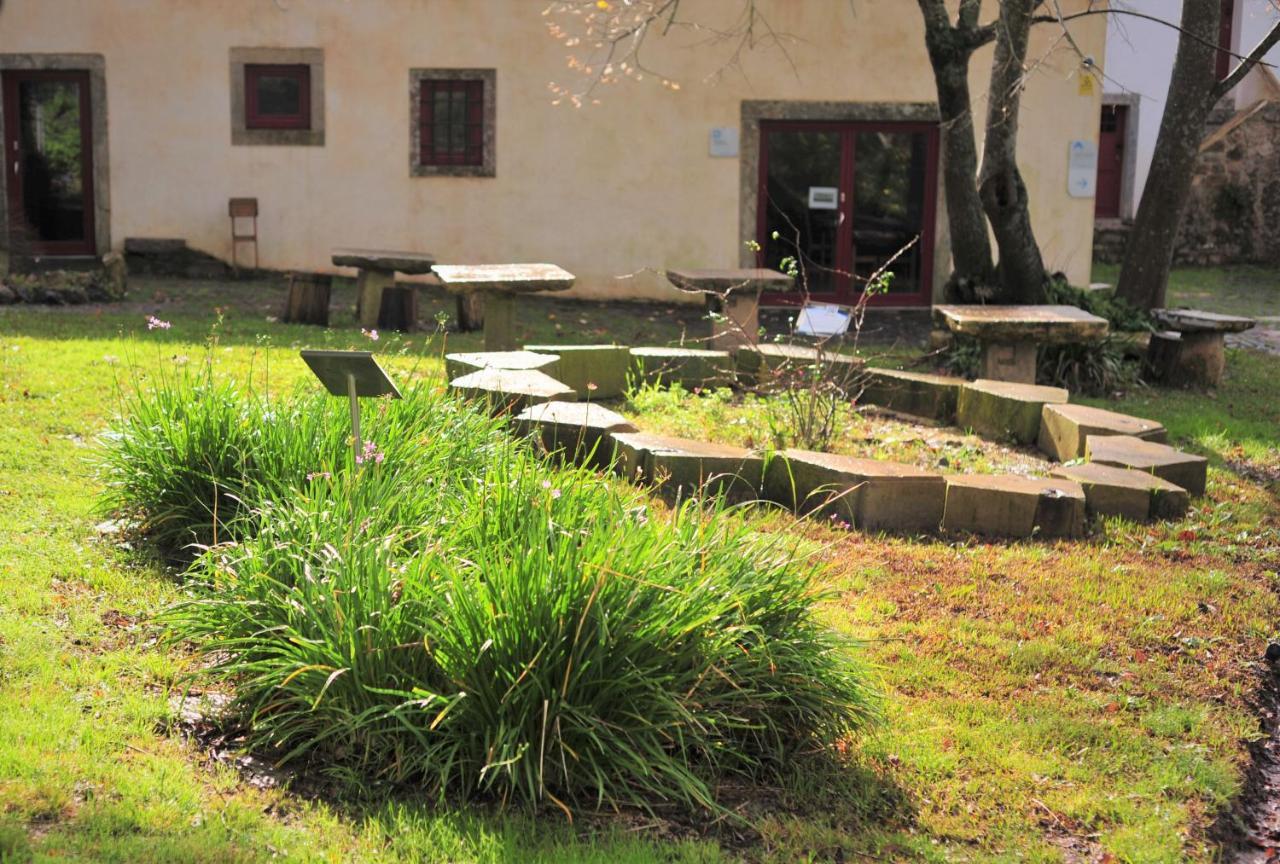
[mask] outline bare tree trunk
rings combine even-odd
[[[1043,260],[1031,226],[1028,192],[1017,165],[1016,148],[1021,93],[1024,85],[1024,67],[1033,12],[1038,4],[1035,0],[1001,0],[991,78],[986,134],[981,172],[978,185],[985,212],[992,226],[1000,254],[999,272],[1002,300],[1019,303],[1043,303],[1046,277]]]
[[[1208,114],[1220,98],[1230,91],[1272,46],[1280,42],[1280,24],[1275,27],[1221,83],[1214,78],[1221,9],[1220,0],[1185,0],[1182,8],[1181,33],[1163,115],[1149,174],[1132,230],[1129,237],[1117,285],[1117,296],[1142,309],[1163,307],[1178,231],[1190,192],[1194,170]]]
[[[925,24],[927,48],[934,74],[940,112],[942,167],[953,264],[952,282],[982,287],[992,280],[994,269],[987,224],[977,186],[978,162],[968,78],[969,61],[974,51],[992,38],[993,30],[976,26],[980,2],[966,0],[961,4],[956,25],[952,26],[943,0],[918,0]]]

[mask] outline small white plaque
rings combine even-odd
[[[809,187],[808,194],[808,205],[810,209],[827,210],[838,210],[838,187]]]
[[[739,156],[739,131],[737,127],[713,127],[710,132],[709,145],[709,155],[713,157],[730,158]]]
[[[1085,140],[1075,140],[1069,143],[1068,192],[1071,197],[1082,198],[1095,197],[1098,154],[1096,143]]]
[[[850,310],[845,307],[833,304],[808,303],[802,307],[795,325],[795,332],[800,335],[818,337],[842,336],[847,332],[851,318]]]

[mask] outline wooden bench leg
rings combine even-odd
[[[281,317],[285,323],[299,323],[327,327],[329,323],[329,312],[331,289],[330,279],[326,276],[307,276],[299,274],[290,274],[288,282],[288,292],[284,311]]]

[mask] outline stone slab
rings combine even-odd
[[[655,385],[669,385],[677,382],[686,389],[729,386],[735,378],[735,368],[732,356],[726,351],[695,349],[655,347],[630,348],[631,373],[637,382]]]
[[[1168,433],[1161,424],[1154,421],[1088,406],[1068,404],[1045,404],[1042,409],[1040,430],[1036,445],[1043,453],[1056,461],[1063,462],[1081,458],[1085,455],[1085,440],[1090,435],[1130,435],[1152,441],[1165,442]]]
[[[912,466],[886,461],[794,449],[774,453],[767,461],[764,479],[764,497],[799,513],[814,513],[835,518],[866,531],[920,532],[937,530],[943,514],[946,484],[942,476]]]
[[[492,368],[485,368],[452,380],[449,384],[449,390],[462,398],[487,402],[491,413],[496,415],[505,413],[518,414],[531,405],[552,401],[576,401],[576,393],[561,382],[537,370],[512,370]]]
[[[1154,309],[1151,314],[1158,324],[1168,330],[1183,333],[1236,333],[1251,329],[1258,323],[1253,318],[1229,315],[1189,309]]]
[[[861,382],[861,372],[866,362],[861,358],[837,352],[823,351],[811,346],[777,343],[761,343],[737,348],[733,355],[739,379],[745,383],[758,384],[767,382],[770,372],[809,369],[816,365],[820,365],[829,379],[840,384],[846,391]]]
[[[980,379],[962,386],[959,396],[956,416],[958,425],[986,436],[1011,439],[1021,444],[1033,444],[1038,438],[1044,404],[1067,403],[1069,392],[1060,388],[1010,382]]]
[[[935,315],[939,316],[953,332],[973,336],[983,341],[1015,343],[1019,342],[1056,343],[1094,340],[1105,336],[1109,328],[1107,320],[1076,307],[1065,305],[940,305],[934,307]]]
[[[1042,479],[1008,475],[958,475],[946,477],[947,487],[942,527],[948,531],[963,531],[992,536],[1022,538],[1031,536],[1076,538],[1083,535],[1086,510],[1086,498],[1083,488],[1075,481],[1056,478]]]
[[[738,269],[672,269],[666,271],[667,280],[677,287],[687,291],[724,293],[738,291],[756,292],[762,290],[787,291],[792,288],[794,280],[781,272],[765,268],[742,268]]]
[[[759,498],[763,472],[763,458],[758,454],[740,447],[644,433],[613,433],[615,470],[629,480],[656,486],[668,497],[687,497],[697,494],[724,494],[731,500],[753,500]]]
[[[546,451],[575,464],[607,469],[614,449],[610,438],[613,433],[634,433],[640,430],[621,415],[597,404],[586,402],[552,401],[527,407],[514,418],[519,434],[535,437]]]
[[[525,351],[505,351],[501,352],[478,352],[449,354],[445,356],[446,371],[447,377],[451,380],[485,368],[516,370],[522,369],[537,370],[565,383],[559,374],[560,358],[555,355]]]
[[[1207,473],[1207,459],[1180,451],[1173,447],[1131,436],[1089,435],[1086,440],[1085,456],[1088,461],[1141,471],[1160,477],[1187,490],[1193,496],[1203,495],[1206,487]]]
[[[413,275],[419,275],[431,272],[436,260],[434,254],[387,250],[339,248],[331,251],[331,261],[335,266],[348,267],[386,272],[398,272]]]
[[[573,287],[575,275],[555,265],[543,263],[523,264],[437,265],[432,270],[450,291],[484,291],[494,293],[518,294],[561,291]]]
[[[1089,512],[1109,516],[1117,516],[1138,522],[1144,522],[1156,519],[1171,519],[1183,516],[1189,505],[1189,496],[1186,490],[1164,479],[1148,473],[1096,463],[1058,467],[1051,472],[1051,476],[1078,482],[1084,490]]]
[[[628,371],[631,367],[630,349],[626,346],[612,345],[524,345],[526,351],[542,354],[554,354],[560,357],[558,378],[577,392],[579,399],[610,399],[622,396],[626,391]]]
[[[966,382],[960,378],[899,370],[872,368],[865,371],[865,381],[860,401],[905,414],[928,418],[948,424],[955,420],[959,392]]]

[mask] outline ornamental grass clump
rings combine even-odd
[[[197,674],[203,683],[226,688],[251,747],[364,788],[379,782],[452,797],[477,796],[504,803],[572,808],[667,803],[716,809],[715,789],[726,779],[776,779],[794,758],[854,734],[876,714],[866,675],[847,643],[816,620],[809,568],[780,539],[757,536],[721,505],[690,504],[671,514],[650,514],[641,493],[586,471],[555,469],[488,419],[442,395],[420,388],[365,413],[380,459],[352,466],[345,415],[300,396],[269,407],[286,417],[320,417],[281,424],[281,431],[255,439],[252,465],[287,466],[265,474],[245,469],[247,453],[232,460],[240,503],[231,540],[206,549],[188,570],[187,597],[163,616],[174,638],[190,642],[205,659]],[[182,473],[163,460],[134,463],[133,471],[159,475],[137,487],[158,490]],[[171,536],[195,534],[209,514],[198,508],[175,511]],[[144,510],[147,499],[129,497],[121,503]],[[159,443],[143,452],[180,449]],[[133,464],[117,452],[113,465]]]

